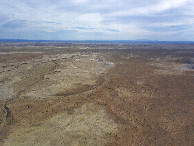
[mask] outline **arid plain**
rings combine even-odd
[[[10,146],[43,145],[104,145],[108,145],[112,146],[117,145],[125,146],[130,145],[194,145],[194,44],[169,43],[163,44],[154,44],[100,43],[84,43],[80,42],[74,43],[50,42],[28,43],[17,42],[13,43],[0,43],[0,145]]]

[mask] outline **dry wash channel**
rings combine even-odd
[[[103,107],[89,100],[90,94],[103,86],[107,83],[107,79],[103,77],[109,69],[113,67],[113,63],[107,62],[100,54],[94,53],[77,53],[47,55],[43,55],[43,57],[38,59],[36,58],[25,62],[3,63],[1,65],[1,82],[0,86],[1,110],[1,144],[10,145],[58,145],[62,144],[75,145],[79,144],[84,145],[102,145],[111,141],[106,138],[107,133],[115,133],[117,130],[117,125],[110,119],[108,117]]]
[[[145,46],[137,45],[123,46],[126,48],[138,48],[136,49],[117,49],[121,45],[96,45],[100,49],[90,48],[90,50],[78,50],[67,53],[62,50],[45,55],[44,53],[39,59],[29,59],[25,62],[5,63],[1,63],[1,82],[0,86],[1,100],[1,143],[5,145],[92,145],[119,145],[123,146],[128,145],[193,145],[194,141],[194,104],[194,71],[191,66],[193,58],[193,49],[183,50],[173,49],[179,46],[179,44],[172,49],[168,49],[169,45],[157,45],[162,49],[155,49],[156,45]],[[137,49],[142,46],[144,49]],[[107,50],[110,47],[115,48]]]

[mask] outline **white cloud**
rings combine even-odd
[[[180,7],[190,2],[190,0],[162,0],[160,1],[156,4],[152,4],[149,6],[145,7],[141,7],[133,8],[129,10],[118,11],[112,14],[112,16],[119,16],[130,15],[128,16],[133,15],[148,15],[158,13],[171,9]]]
[[[89,1],[87,0],[72,0],[73,3],[79,3],[80,4],[81,3],[85,3]]]
[[[0,1],[0,31],[2,30],[8,33],[13,32],[21,32],[40,31],[46,32],[69,31],[75,32],[83,34],[90,37],[89,33],[103,33],[107,38],[118,39],[136,39],[144,37],[153,38],[157,35],[165,36],[165,32],[169,36],[180,32],[175,30],[170,33],[164,31],[163,33],[155,31],[148,30],[143,26],[156,27],[174,27],[182,25],[188,28],[189,33],[183,32],[189,34],[193,32],[194,24],[194,0],[146,0],[137,2],[133,0],[96,0],[74,0],[70,1],[64,0],[43,0],[39,1],[33,0],[26,1],[20,0],[15,0],[3,1]],[[11,26],[15,24],[19,26],[7,29],[6,26]],[[17,24],[22,23],[21,26]],[[170,10],[174,10],[169,13]]]
[[[102,20],[102,16],[99,14],[94,13],[90,13],[88,14],[84,14],[79,16],[78,19],[81,23],[92,24],[96,24],[101,22]]]

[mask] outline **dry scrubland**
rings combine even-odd
[[[124,145],[194,145],[194,49],[194,45],[192,44],[110,44],[52,43],[0,43],[0,145],[10,146],[17,145],[89,145]]]

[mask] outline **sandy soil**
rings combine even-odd
[[[118,46],[104,46],[105,48],[110,47],[115,48],[113,49],[95,49],[85,45],[80,47],[85,49],[76,49],[71,51],[58,47],[59,50],[49,51],[43,47],[35,50],[34,52],[30,51],[24,53],[22,59],[22,48],[16,52],[5,55],[13,55],[14,62],[9,56],[4,56],[2,60],[0,59],[0,117],[0,144],[5,145],[91,145],[178,145],[194,145],[194,97],[194,72],[192,68],[192,50],[150,50],[145,45],[145,49],[133,50],[123,49],[114,49]],[[77,44],[75,48],[79,48]]]

